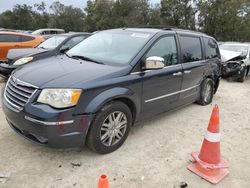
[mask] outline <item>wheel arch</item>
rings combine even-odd
[[[131,112],[133,119],[134,122],[140,109],[140,106],[139,99],[131,89],[120,87],[117,88],[113,88],[105,91],[96,96],[88,105],[86,108],[85,113],[98,113],[98,111],[100,111],[102,107],[109,103],[113,101],[119,101],[127,105],[129,108]]]
[[[220,80],[220,76],[214,75],[209,75],[205,76],[202,82],[206,79],[208,78],[212,80],[214,83],[214,93],[215,95],[217,91],[219,86]]]

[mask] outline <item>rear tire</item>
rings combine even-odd
[[[202,82],[201,86],[200,93],[199,101],[198,99],[197,103],[204,106],[210,104],[212,102],[214,94],[214,81],[212,79],[208,78],[207,78]]]
[[[118,149],[125,141],[128,136],[133,120],[131,112],[128,106],[123,103],[118,101],[114,101],[107,104],[98,112],[95,118],[92,123],[89,131],[87,136],[86,143],[87,147],[93,151],[101,154],[105,154],[110,153]]]

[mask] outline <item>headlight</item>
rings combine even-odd
[[[81,94],[81,90],[79,89],[44,89],[39,96],[38,100],[36,101],[38,102],[49,105],[56,108],[65,108],[70,107],[76,105],[78,101]]]
[[[16,61],[15,61],[14,65],[22,65],[27,63],[33,60],[33,57],[24,57],[26,58],[22,58]]]

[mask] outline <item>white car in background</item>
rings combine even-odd
[[[40,29],[32,32],[31,34],[36,35],[41,35],[46,39],[47,39],[53,36],[58,34],[62,34],[65,33],[65,30],[61,29],[54,29],[48,28],[46,29]]]
[[[223,77],[232,77],[236,78],[237,81],[244,82],[249,73],[250,69],[250,43],[227,42],[225,43],[224,43],[219,46],[221,55],[222,63],[223,63],[222,74]]]

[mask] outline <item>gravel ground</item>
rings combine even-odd
[[[250,187],[250,181],[249,177],[250,171],[250,152],[248,148],[250,140],[250,119],[249,115],[250,107],[250,77],[245,83],[229,82],[222,80],[221,85],[212,105],[203,107],[196,104],[193,104],[176,111],[162,114],[154,118],[138,124],[131,131],[131,133],[124,145],[116,152],[106,155],[100,155],[93,153],[86,149],[80,151],[76,149],[64,150],[59,150],[51,149],[36,145],[19,136],[9,128],[3,113],[0,109],[0,172],[10,173],[10,176],[5,183],[0,183],[0,187],[17,188],[21,187],[30,188],[50,188],[61,187],[66,188],[70,187],[93,188],[97,187],[97,179],[100,173],[104,172],[108,174],[111,188],[168,188],[179,187],[180,182],[185,181],[192,188],[246,188]],[[208,122],[214,104],[218,104],[220,109],[222,140],[221,145],[222,154],[230,163],[230,175],[217,185],[212,185],[185,169],[190,162],[190,152],[199,151]],[[80,167],[72,166],[71,162],[76,163],[81,163]]]

